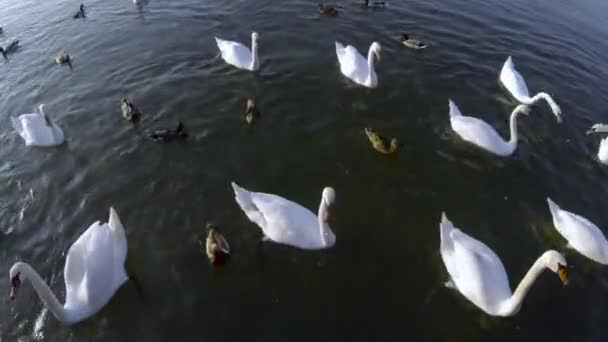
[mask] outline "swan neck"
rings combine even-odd
[[[251,47],[252,57],[251,68],[252,70],[256,70],[259,68],[258,51],[258,45],[257,40],[253,39],[252,39],[252,43]]]
[[[373,45],[369,48],[367,60],[368,66],[368,79],[372,85],[374,82],[375,84],[374,80],[376,76],[374,66],[374,58],[375,54],[374,50],[374,46]]]
[[[318,218],[319,232],[321,240],[323,246],[327,246],[328,244],[327,238],[331,233],[329,226],[326,219],[328,215],[328,209],[323,197],[319,206],[318,213]]]
[[[511,115],[510,120],[510,138],[507,144],[508,144],[509,147],[512,152],[516,149],[518,141],[517,117],[519,115],[519,111],[515,110]]]
[[[517,287],[513,293],[511,297],[503,306],[502,315],[505,316],[510,316],[518,312],[523,302],[523,300],[534,283],[539,276],[543,271],[546,266],[546,264],[543,256],[540,256],[535,262],[526,274]]]
[[[28,279],[32,284],[39,297],[45,305],[60,322],[67,324],[72,323],[69,318],[68,312],[60,303],[49,287],[38,273],[27,263],[20,262],[14,265],[17,267],[16,271],[19,272],[22,279]]]

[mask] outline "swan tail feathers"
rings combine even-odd
[[[124,228],[119,217],[117,213],[113,207],[110,207],[109,223],[110,229],[111,229],[113,234],[120,236],[124,235]]]
[[[266,225],[266,221],[262,213],[252,200],[251,193],[243,188],[239,186],[234,182],[231,183],[234,192],[236,201],[241,208],[249,219],[253,222],[257,224],[263,229]]]
[[[548,205],[551,213],[552,213],[553,216],[557,216],[559,213],[561,209],[560,208],[551,198],[547,198]]]
[[[336,53],[338,57],[338,59],[342,59],[341,58],[344,54],[345,51],[345,47],[340,43],[336,41],[335,43]]]
[[[440,226],[440,234],[441,248],[442,250],[447,249],[452,249],[451,237],[451,233],[454,229],[454,227],[452,223],[447,217],[444,211],[442,214]]]
[[[449,100],[449,115],[451,118],[454,117],[462,116],[462,114],[456,104],[450,99]]]

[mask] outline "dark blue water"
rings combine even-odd
[[[584,134],[594,122],[608,122],[608,30],[608,4],[604,1],[392,1],[386,10],[364,10],[356,2],[338,1],[342,13],[336,18],[319,18],[314,1],[231,0],[227,1],[153,0],[137,5],[127,0],[89,1],[86,20],[71,19],[79,4],[71,1],[4,0],[0,5],[0,46],[19,38],[22,47],[0,66],[0,269],[6,271],[6,282],[0,282],[0,293],[8,293],[8,270],[17,259],[31,263],[64,301],[63,268],[67,249],[94,220],[106,220],[110,205],[118,209],[130,242],[127,269],[142,282],[142,296],[128,283],[98,315],[73,327],[62,326],[44,307],[27,281],[16,301],[0,298],[0,341],[8,341],[446,341],[604,341],[608,339],[608,270],[565,248],[563,240],[555,234],[545,200],[546,196],[603,227],[608,227],[604,200],[608,191],[608,170],[596,160],[599,137]],[[571,285],[565,289],[550,271],[538,279],[516,318],[491,319],[455,292],[442,287],[447,275],[439,255],[439,221],[442,210],[465,232],[487,243],[501,258],[514,288],[537,257],[547,248],[563,249],[571,267]],[[336,246],[326,251],[308,252],[271,244],[260,244],[261,233],[235,205],[229,184],[233,179],[246,188],[282,195],[315,210],[324,186],[333,185],[337,194]],[[519,122],[520,144],[514,156],[499,160],[460,142],[449,129],[448,98],[454,99],[464,113],[481,117],[508,136],[508,115],[515,105],[498,83],[498,72],[509,54],[533,91],[550,92],[563,109],[565,123],[557,125],[547,105],[539,105]],[[67,145],[51,149],[26,148],[10,125],[9,116],[30,111],[41,102],[67,134]],[[373,90],[355,87],[340,75],[334,48],[335,39],[365,52],[373,40],[383,45],[383,59],[377,67],[379,87]],[[261,72],[253,74],[232,69],[220,60],[213,36],[248,42],[252,30],[260,33]],[[216,222],[234,249],[230,262],[223,269],[210,268],[199,240],[207,221]],[[173,125],[183,120],[192,135],[186,144],[157,145],[141,137],[149,129]],[[394,159],[373,152],[362,130],[370,126],[399,139],[401,147]],[[119,99],[126,94],[145,112],[136,130],[121,118]],[[252,129],[240,118],[247,97],[256,95],[263,119]],[[412,33],[431,44],[424,52],[405,49],[398,41],[402,32]],[[53,64],[52,56],[64,48],[73,58],[73,70]]]

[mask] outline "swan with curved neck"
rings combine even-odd
[[[542,92],[537,93],[535,96],[531,97],[526,83],[524,79],[521,75],[515,68],[511,56],[509,56],[502,67],[500,74],[500,80],[503,85],[518,102],[528,105],[532,105],[540,100],[544,100],[548,103],[552,110],[552,111],[557,118],[558,122],[561,122],[561,109],[549,94]]]
[[[67,254],[64,272],[64,277],[66,289],[66,300],[63,306],[39,274],[28,264],[24,262],[18,262],[13,265],[10,270],[11,289],[10,294],[11,299],[15,299],[22,280],[26,279],[30,281],[44,304],[55,317],[64,324],[73,324],[92,316],[104,307],[121,285],[127,281],[128,277],[124,268],[127,251],[127,243],[124,229],[116,212],[110,207],[109,223],[100,224],[98,221],[92,224],[71,246]]]
[[[374,59],[381,60],[381,45],[376,42],[372,43],[368,51],[367,60],[358,52],[356,48],[350,45],[344,47],[340,42],[335,42],[336,52],[342,74],[357,84],[370,88],[375,88],[378,84],[378,80],[374,65]]]
[[[566,260],[559,252],[551,250],[545,252],[536,260],[512,294],[507,275],[503,265],[498,256],[486,245],[462,232],[450,222],[444,212],[440,225],[440,251],[443,261],[450,276],[449,286],[453,287],[463,294],[466,298],[489,315],[508,317],[518,313],[526,295],[541,273],[546,269],[556,273],[563,284],[567,284]]]
[[[16,117],[11,116],[11,121],[14,128],[20,136],[24,139],[26,146],[33,146],[46,147],[59,145],[63,143],[65,139],[64,134],[60,127],[44,112],[44,105],[40,104],[38,108],[38,112],[20,115]]]
[[[608,166],[608,137],[601,139],[598,150],[597,156],[600,162]],[[587,134],[596,133],[608,133],[608,125],[604,124],[594,124],[591,129],[587,131]]]
[[[276,195],[257,192],[251,192],[239,186],[233,181],[232,185],[237,203],[249,219],[260,227],[265,235],[264,239],[308,250],[329,248],[335,244],[335,236],[328,223],[333,215],[333,208],[335,201],[335,191],[330,187],[324,188],[317,215],[300,205]]]
[[[238,42],[223,40],[219,38],[215,38],[218,47],[222,57],[227,63],[241,69],[252,71],[258,70],[260,66],[258,54],[258,43],[259,35],[256,31],[251,34],[251,50],[242,44]]]
[[[510,119],[510,139],[506,141],[496,132],[494,128],[481,119],[462,115],[459,109],[453,101],[449,99],[449,110],[450,120],[452,128],[462,139],[498,156],[508,156],[512,154],[517,147],[518,136],[517,123],[517,116],[522,113],[527,115],[529,111],[528,105],[518,105],[511,114]]]

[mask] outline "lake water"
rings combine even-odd
[[[8,268],[18,259],[31,263],[64,302],[63,270],[67,249],[92,222],[107,219],[109,206],[115,206],[126,228],[129,246],[127,268],[142,284],[142,295],[127,283],[98,315],[80,324],[65,328],[47,311],[27,281],[15,302],[0,296],[0,341],[605,341],[608,337],[608,270],[565,248],[563,240],[555,234],[545,199],[548,195],[565,208],[608,228],[604,199],[608,191],[608,169],[597,162],[598,137],[584,134],[594,122],[608,122],[608,30],[608,1],[394,0],[383,10],[365,10],[354,1],[336,1],[342,13],[336,18],[321,18],[313,1],[227,0],[151,0],[138,6],[127,0],[86,1],[87,19],[72,20],[78,1],[3,0],[0,6],[0,46],[19,38],[22,47],[0,66],[0,270],[6,274],[0,293],[9,293]],[[537,257],[548,248],[564,249],[571,268],[571,286],[565,287],[548,271],[537,280],[518,315],[509,319],[489,318],[457,293],[442,286],[448,277],[439,255],[439,221],[442,210],[466,232],[486,243],[502,258],[514,288]],[[323,186],[332,185],[337,194],[336,246],[326,251],[302,251],[261,241],[261,231],[247,220],[234,201],[230,186],[232,180],[249,189],[279,194],[316,210]],[[452,98],[464,113],[481,117],[508,137],[508,116],[515,105],[498,83],[499,68],[510,54],[533,92],[548,91],[562,107],[565,123],[558,124],[545,103],[534,106],[531,116],[520,118],[520,146],[511,158],[496,158],[463,144],[449,129],[448,98]],[[334,46],[335,39],[366,52],[372,40],[383,45],[383,59],[378,66],[379,88],[372,90],[354,86],[339,73]],[[68,144],[52,149],[26,148],[11,126],[8,116],[31,111],[40,102],[65,131]],[[233,69],[220,60],[213,36],[248,42],[252,30],[260,33],[261,72],[254,74]],[[232,245],[232,258],[223,269],[211,268],[199,240],[207,221],[214,221]],[[160,145],[141,137],[149,129],[173,125],[181,119],[191,133],[188,142]],[[373,152],[362,130],[369,126],[399,138],[401,148],[393,159]],[[119,99],[126,94],[145,113],[137,129],[121,118]],[[241,118],[247,96],[256,95],[263,118],[251,128]],[[431,45],[422,52],[400,46],[400,33],[411,32]],[[52,56],[63,48],[73,56],[73,70],[53,64]]]

